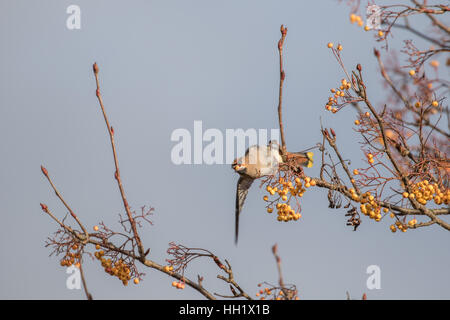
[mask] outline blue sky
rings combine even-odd
[[[216,128],[224,132],[228,128],[277,128],[278,70],[277,42],[280,36],[280,24],[286,25],[284,121],[288,148],[293,151],[305,149],[321,141],[320,122],[338,132],[341,151],[357,167],[364,162],[353,126],[356,113],[350,108],[333,115],[323,109],[330,90],[338,84],[343,74],[326,44],[330,41],[343,44],[343,59],[350,70],[359,63],[363,66],[369,94],[378,105],[390,92],[383,87],[372,52],[374,47],[380,47],[371,34],[348,22],[349,7],[337,1],[79,1],[0,1],[0,127],[2,158],[0,169],[0,197],[3,230],[0,234],[0,299],[83,299],[83,291],[66,289],[67,274],[44,245],[47,236],[56,230],[56,225],[40,211],[39,202],[45,202],[60,218],[66,213],[42,176],[39,166],[44,164],[67,200],[89,228],[102,221],[118,229],[117,218],[123,208],[113,177],[114,168],[107,133],[96,98],[92,65],[95,60],[99,64],[102,93],[109,118],[114,127],[122,176],[129,203],[135,208],[145,205],[154,207],[153,225],[141,230],[142,241],[151,249],[151,258],[163,264],[169,241],[175,241],[191,247],[203,247],[230,261],[237,280],[249,293],[254,294],[260,281],[277,282],[277,271],[270,247],[276,242],[282,259],[285,282],[297,284],[302,299],[345,299],[347,290],[353,298],[367,293],[369,299],[448,299],[450,295],[450,254],[444,245],[450,241],[449,233],[436,226],[392,235],[388,218],[378,223],[365,219],[356,233],[345,225],[345,210],[329,210],[325,190],[309,190],[302,199],[303,217],[297,222],[281,223],[265,212],[262,190],[255,184],[249,193],[241,218],[239,246],[234,245],[234,207],[237,176],[228,165],[174,165],[169,157],[175,143],[169,139],[174,129],[185,128],[192,132],[195,120],[202,120],[204,129]],[[177,290],[171,287],[172,278],[151,270],[139,269],[147,274],[141,284],[123,287],[121,282],[106,275],[97,261],[88,261],[85,268],[89,287],[96,299],[202,299],[193,289]],[[217,268],[214,263],[198,261],[186,271],[192,278],[201,273],[205,278],[204,285],[214,292],[228,294],[228,287],[216,278]],[[68,30],[66,8],[73,3],[81,7],[81,30]],[[381,270],[381,290],[368,290],[366,268],[377,264]],[[401,40],[412,36],[399,30],[391,41],[392,48],[401,49]],[[307,175],[318,176],[317,166],[307,171]],[[417,20],[418,26],[426,29],[425,21]]]

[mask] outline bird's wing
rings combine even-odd
[[[252,184],[254,179],[247,177],[245,177],[241,176],[238,181],[237,185],[236,196],[235,218],[235,243],[237,244],[238,240],[239,226],[239,216],[247,195],[249,189]]]
[[[313,153],[311,152],[303,153],[305,152],[294,152],[292,153],[288,152],[287,157],[289,159],[288,161],[298,166],[312,167],[313,165]]]

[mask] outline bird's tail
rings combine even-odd
[[[305,158],[305,160],[306,161],[302,162],[302,165],[308,168],[312,167],[313,165],[313,159],[314,153],[312,152],[294,152],[294,154],[298,155]]]

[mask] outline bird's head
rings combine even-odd
[[[235,159],[232,164],[231,166],[233,170],[234,170],[238,173],[244,173],[246,170],[247,169],[245,164],[241,163],[240,159]]]

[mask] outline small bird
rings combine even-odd
[[[238,240],[239,226],[239,217],[249,189],[251,186],[254,180],[264,176],[273,175],[278,171],[279,165],[284,163],[280,147],[277,141],[270,141],[267,146],[263,146],[255,145],[248,148],[244,156],[236,159],[232,162],[232,167],[240,176],[237,184],[235,212],[235,243],[237,244]],[[310,167],[313,165],[313,153],[309,152],[305,153],[301,152],[295,152],[293,153],[287,152],[285,156],[289,163],[296,163],[294,165]]]

